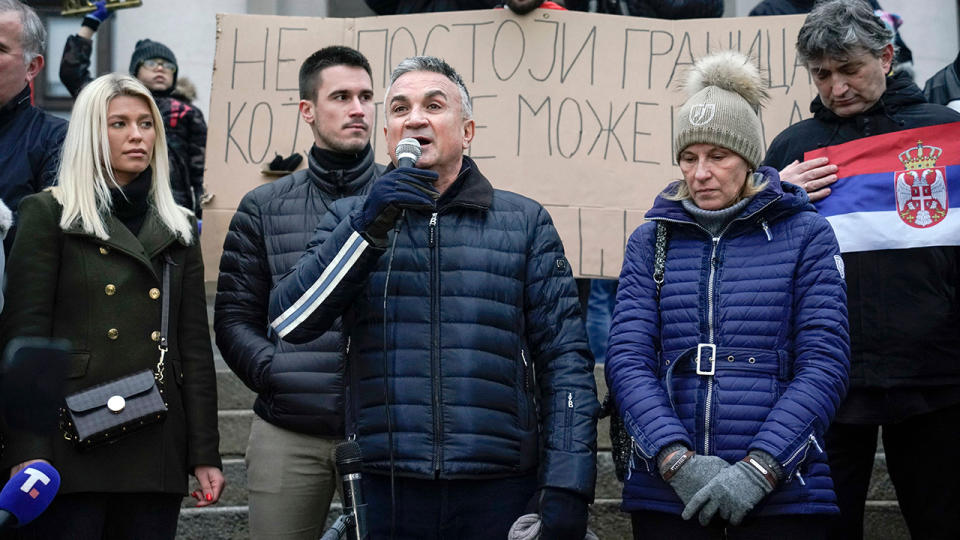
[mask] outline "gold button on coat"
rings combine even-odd
[[[115,294],[116,290],[116,286],[112,284],[107,284],[109,285],[106,285],[104,290],[106,295],[111,296]]]
[[[119,331],[115,328],[112,328],[107,331],[107,335],[109,339],[113,340],[117,339],[119,335]]]
[[[101,255],[105,255],[109,254],[109,249],[105,247],[101,247],[100,246],[99,251]]]
[[[148,293],[150,298],[155,300],[159,298],[161,294],[159,289],[157,288],[151,288]]]
[[[160,339],[160,332],[158,331],[153,331],[150,336],[153,341],[158,342]]]

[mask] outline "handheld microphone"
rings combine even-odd
[[[60,483],[60,476],[54,467],[45,462],[35,462],[26,467],[11,478],[0,492],[0,529],[23,526],[35,519],[49,506],[58,491]]]
[[[422,153],[420,142],[413,138],[405,138],[399,142],[395,150],[395,154],[397,158],[397,168],[410,167],[414,167]]]
[[[4,352],[3,371],[0,381],[0,408],[5,412],[7,425],[10,429],[42,434],[56,430],[59,422],[58,408],[63,404],[64,389],[70,361],[69,342],[57,339],[33,337],[19,337],[12,339]]]
[[[351,515],[353,523],[348,527],[348,537],[352,540],[365,540],[369,539],[366,521],[366,514],[367,506],[364,501],[361,489],[361,475],[362,461],[360,445],[354,441],[347,441],[337,445],[335,452],[336,467],[342,479],[342,487],[344,506],[343,511],[345,515]],[[416,148],[419,152],[419,144]]]

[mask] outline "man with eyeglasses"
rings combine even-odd
[[[191,210],[200,218],[202,211],[204,156],[207,127],[201,111],[171,96],[176,84],[178,73],[177,61],[173,51],[161,43],[146,38],[137,42],[130,61],[129,72],[150,90],[163,118],[167,138],[171,186],[176,203]],[[75,98],[81,89],[93,79],[89,71],[93,36],[100,24],[112,15],[103,1],[96,2],[97,10],[86,16],[78,33],[68,37],[60,67],[60,80]]]

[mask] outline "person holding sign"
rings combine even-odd
[[[179,67],[173,51],[162,43],[148,39],[137,40],[130,62],[129,74],[137,79],[149,89],[164,119],[164,127],[168,143],[171,187],[175,202],[192,211],[199,219],[202,215],[202,203],[205,199],[203,180],[207,126],[200,110],[172,97],[179,74]],[[68,36],[64,49],[59,75],[62,82],[73,97],[77,96],[81,89],[93,79],[89,71],[93,44],[93,36],[102,24],[114,14],[103,0],[94,2],[98,9],[84,16],[78,34]]]
[[[372,538],[467,539],[505,538],[513,522],[529,508],[541,517],[541,539],[584,540],[596,476],[596,423],[599,410],[593,370],[571,268],[547,211],[538,203],[520,195],[495,189],[465,152],[476,133],[470,96],[459,74],[445,62],[432,56],[406,59],[394,69],[385,100],[385,135],[393,166],[375,182],[368,195],[337,201],[322,219],[306,253],[271,291],[270,318],[274,333],[295,344],[320,337],[342,314],[347,346],[347,436],[360,443],[364,462],[363,488]],[[423,150],[414,167],[401,165],[396,147],[418,146]]]
[[[22,539],[174,539],[189,474],[195,476],[202,490],[192,492],[200,507],[216,504],[224,486],[218,443],[216,376],[207,322],[202,261],[195,217],[174,202],[168,185],[165,141],[160,114],[146,87],[130,76],[110,73],[92,81],[78,96],[67,133],[56,186],[21,201],[20,228],[7,267],[7,300],[2,329],[3,345],[20,336],[62,339],[72,347],[64,388],[62,420],[40,433],[7,430],[2,465],[15,473],[38,458],[51,462],[63,479],[56,499],[43,515],[18,532]],[[84,442],[77,424],[81,417],[111,425],[104,417],[122,419],[124,431]],[[137,409],[143,395],[155,392],[163,407],[157,417],[141,419]],[[115,395],[98,393],[98,387],[122,379],[126,383],[114,386]]]
[[[309,343],[297,346],[281,341],[267,326],[268,295],[275,282],[298,260],[320,220],[338,198],[365,194],[384,168],[375,163],[370,141],[375,108],[370,64],[360,52],[344,46],[329,46],[313,53],[300,65],[300,114],[314,136],[307,167],[246,193],[231,221],[221,258],[214,322],[217,343],[227,364],[257,396],[246,455],[250,529],[253,539],[315,539],[323,533],[329,506],[337,486],[333,449],[344,437],[344,346],[339,324]]]
[[[909,77],[891,72],[894,59],[893,33],[863,1],[836,0],[818,5],[807,17],[798,35],[797,52],[815,82],[819,95],[812,104],[813,117],[789,127],[772,141],[765,164],[788,171],[814,167],[791,180],[820,198],[817,209],[829,220],[838,238],[846,271],[852,347],[851,390],[825,440],[842,513],[832,536],[845,539],[862,538],[865,500],[874,462],[880,425],[887,465],[907,525],[913,538],[957,538],[960,528],[953,517],[960,513],[960,500],[955,495],[960,473],[955,467],[938,468],[935,474],[918,454],[920,448],[936,449],[937,462],[950,463],[960,458],[960,365],[955,356],[960,347],[960,215],[952,207],[960,198],[960,149],[957,145],[960,113],[943,106],[925,102],[923,94]],[[831,167],[828,177],[819,176],[825,167]]]
[[[827,221],[817,214],[804,191],[779,179],[776,169],[760,166],[764,142],[758,113],[766,92],[754,63],[737,52],[725,51],[700,59],[688,75],[686,90],[690,96],[676,116],[675,146],[683,180],[666,187],[629,240],[620,279],[607,356],[606,378],[633,444],[631,469],[624,483],[622,509],[631,513],[635,538],[764,538],[797,539],[825,538],[828,519],[837,509],[822,438],[846,391],[849,353],[844,283],[838,245]]]

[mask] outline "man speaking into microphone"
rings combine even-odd
[[[557,233],[545,208],[526,197],[495,189],[465,152],[476,133],[469,94],[460,75],[439,58],[419,57],[404,60],[393,72],[385,100],[387,148],[395,165],[397,144],[406,137],[418,140],[422,153],[415,167],[392,168],[377,180],[366,197],[338,201],[321,221],[307,251],[271,292],[270,313],[272,329],[283,339],[297,343],[315,338],[341,316],[347,341],[347,436],[356,438],[363,450],[363,485],[370,538],[474,539],[505,538],[512,522],[529,510],[541,515],[543,539],[583,540],[595,483],[597,395],[573,276]]]

